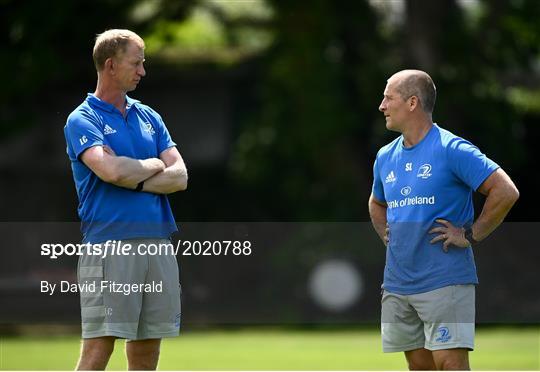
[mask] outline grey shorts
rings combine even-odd
[[[425,348],[429,350],[438,350],[460,348],[474,349],[475,315],[475,285],[454,285],[419,294],[403,295],[383,291],[381,318],[381,333],[384,352],[397,352]]]
[[[129,239],[121,242],[122,246],[131,244],[130,254],[107,254],[104,258],[100,255],[83,255],[79,257],[78,270],[78,278],[81,306],[82,338],[90,338],[112,336],[133,340],[173,337],[179,334],[181,310],[179,272],[176,257],[173,253],[156,255],[140,254],[138,247],[143,247],[143,254],[149,244],[171,244],[168,239]],[[103,242],[100,246],[105,247]]]

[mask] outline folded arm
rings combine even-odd
[[[157,158],[151,158],[142,160],[121,156],[116,156],[113,151],[107,146],[93,146],[84,151],[81,156],[83,163],[87,166],[103,181],[118,186],[130,189],[135,189],[139,182],[143,181],[162,171],[166,168],[165,163],[161,160]]]
[[[187,189],[188,176],[185,164],[181,156],[176,147],[171,147],[160,153],[160,158],[165,165],[164,169],[145,180],[142,191],[160,194],[168,194]]]

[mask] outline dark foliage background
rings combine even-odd
[[[223,261],[188,260],[184,272],[187,299],[202,319],[220,319],[209,303],[220,303],[220,296],[196,297],[199,289],[223,295],[224,283],[216,275],[239,275],[233,282],[239,296],[261,288],[257,298],[273,302],[265,309],[287,309],[279,316],[290,321],[319,319],[307,296],[305,280],[316,263],[327,257],[344,257],[363,269],[368,285],[364,302],[347,314],[349,321],[359,314],[373,320],[385,253],[368,226],[367,200],[371,191],[372,165],[377,149],[397,136],[385,130],[383,116],[377,111],[388,76],[399,70],[412,67],[429,71],[439,90],[433,119],[444,128],[470,140],[511,174],[522,194],[507,220],[535,223],[540,205],[536,192],[539,188],[537,141],[540,136],[540,2],[533,0],[493,1],[421,0],[391,1],[255,1],[237,11],[229,4],[204,0],[116,0],[76,1],[0,0],[0,67],[4,76],[0,90],[0,220],[6,233],[22,231],[10,227],[9,222],[77,222],[77,203],[62,131],[67,116],[95,86],[95,71],[90,57],[95,35],[109,28],[131,28],[147,40],[147,76],[132,95],[161,112],[190,170],[189,190],[169,197],[178,221],[363,222],[362,228],[326,226],[318,244],[294,244],[303,235],[301,228],[274,231],[280,238],[279,247],[267,247],[255,261],[230,264],[238,270],[223,270]],[[536,241],[527,239],[535,224],[515,224],[477,250],[479,272],[490,284],[490,296],[483,296],[486,319],[519,320],[511,304],[516,303],[529,310],[529,320],[540,315],[540,301],[530,293],[538,293]],[[3,292],[22,277],[28,277],[40,263],[14,266],[21,251],[30,256],[36,253],[31,230],[25,244],[15,249],[3,238]],[[204,14],[197,19],[212,19],[209,27],[198,27],[192,20],[194,14]],[[282,306],[275,294],[296,287],[283,296],[294,305]],[[28,301],[35,301],[35,288],[29,286]],[[7,307],[5,319],[16,313],[15,307]],[[63,267],[73,270],[73,262],[64,260]],[[265,283],[277,272],[281,277]]]

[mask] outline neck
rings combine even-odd
[[[96,89],[94,95],[101,100],[111,104],[117,108],[121,113],[125,113],[126,99],[126,92],[117,88],[112,84],[102,80],[98,76],[98,81]]]
[[[420,142],[426,135],[432,127],[433,123],[430,118],[428,119],[417,122],[412,126],[406,130],[402,132],[404,140],[403,141],[405,147],[410,147],[414,146]]]

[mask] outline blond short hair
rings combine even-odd
[[[122,29],[111,29],[97,35],[93,50],[93,60],[97,71],[101,71],[104,67],[105,61],[109,58],[115,57],[120,53],[124,53],[130,41],[137,43],[140,48],[144,49],[145,45],[143,39],[138,35],[130,30]]]

